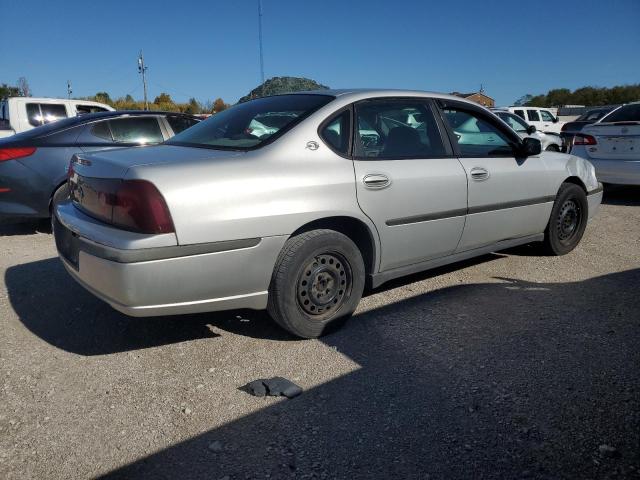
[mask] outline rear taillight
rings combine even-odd
[[[574,137],[573,141],[573,145],[596,145],[597,143],[596,138],[590,135],[582,134],[576,134]]]
[[[36,147],[10,147],[8,148],[0,148],[0,162],[5,161],[12,160],[16,159],[30,156],[36,152]]]
[[[174,232],[174,226],[164,198],[152,183],[142,180],[124,180],[116,192],[113,212],[112,223],[126,229],[147,233],[163,233]]]
[[[175,231],[173,223],[166,203],[163,196],[153,184],[144,180],[130,180],[108,179],[85,177],[78,175],[70,166],[70,196],[75,204],[84,212],[96,218],[124,229],[140,233],[169,233]]]

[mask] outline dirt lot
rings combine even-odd
[[[343,329],[318,341],[296,341],[272,325],[264,314],[250,311],[135,320],[117,313],[74,283],[57,259],[51,235],[26,226],[0,227],[0,332],[0,479],[134,478],[590,478],[639,478],[640,470],[640,189],[630,188],[607,193],[603,207],[576,252],[561,258],[541,257],[529,246],[500,253],[389,284],[365,297],[355,318]],[[277,375],[288,377],[305,388],[303,395],[293,400],[255,398],[237,389],[250,380]]]

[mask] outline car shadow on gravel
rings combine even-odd
[[[240,311],[174,316],[138,318],[129,317],[116,311],[84,289],[71,278],[57,257],[11,267],[5,272],[5,282],[12,307],[23,324],[36,335],[57,348],[80,355],[102,355],[221,336],[216,329],[232,331],[239,334],[249,334],[260,338],[287,339],[293,338],[275,326],[264,312]]]
[[[361,366],[358,370],[306,391],[295,400],[286,400],[162,450],[103,475],[108,479],[235,478],[520,478],[622,478],[636,475],[640,465],[639,450],[640,440],[640,300],[636,287],[640,284],[640,268],[571,283],[530,283],[514,279],[497,279],[499,283],[457,285],[405,299],[359,314],[341,330],[320,340]],[[320,368],[324,365],[303,365],[300,369]],[[603,444],[616,448],[600,450]]]
[[[264,311],[241,310],[186,315],[138,318],[130,317],[118,312],[76,283],[65,270],[58,257],[15,266],[8,269],[5,276],[5,282],[12,307],[24,325],[37,336],[56,347],[69,352],[85,356],[109,354],[219,336],[216,330],[260,339],[297,341],[299,340],[278,327]],[[423,280],[455,270],[500,258],[499,254],[491,254],[390,282],[366,295],[394,288],[400,285]]]
[[[45,220],[41,221],[28,221],[16,223],[8,223],[0,224],[0,237],[6,236],[27,235],[41,233],[51,233],[51,227],[48,221]]]
[[[640,186],[630,186],[608,185],[604,187],[603,204],[616,205],[636,206],[640,206]]]

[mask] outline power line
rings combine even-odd
[[[264,70],[263,49],[262,23],[262,0],[258,0],[258,6],[259,28],[259,44],[260,66],[261,80],[261,84],[264,84],[265,80]]]

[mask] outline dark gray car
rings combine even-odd
[[[58,199],[67,197],[66,176],[71,155],[99,150],[155,144],[161,143],[200,121],[195,116],[177,113],[138,111],[114,111],[89,114],[58,121],[0,140],[0,223],[16,220],[46,218],[50,217],[51,207]]]

